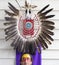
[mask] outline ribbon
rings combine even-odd
[[[39,52],[36,50],[36,54],[34,55],[32,55],[32,65],[41,65],[41,53],[37,53]],[[21,53],[16,50],[16,65],[20,65],[20,60],[22,53]]]

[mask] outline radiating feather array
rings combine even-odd
[[[13,17],[16,16],[17,17],[19,15],[19,10],[18,9],[16,9],[16,7],[15,7],[11,3],[8,3],[9,4],[9,7],[12,12],[9,12],[9,11],[5,10],[5,13],[9,15],[9,17],[5,17],[5,20],[9,22],[5,22],[4,25],[6,25],[6,26],[10,26],[5,29],[5,33],[7,36],[5,37],[6,40],[9,40],[11,38],[15,36],[15,38],[12,43],[11,46],[13,46],[14,47],[14,49],[17,49],[18,51],[23,53],[27,52],[31,54],[34,54],[35,53],[36,49],[38,50],[39,54],[41,51],[40,45],[44,49],[48,48],[48,44],[51,44],[51,41],[53,41],[53,38],[51,36],[54,35],[54,32],[51,31],[54,29],[54,24],[56,24],[53,21],[48,20],[50,18],[54,17],[55,15],[46,15],[53,10],[53,8],[52,9],[46,10],[49,7],[49,4],[42,9],[37,13],[38,17],[40,19],[40,22],[41,22],[41,33],[39,33],[37,38],[31,41],[29,41],[29,40],[25,41],[21,38],[21,36],[18,35],[18,32],[16,26],[17,26],[17,18]],[[27,3],[26,3],[26,6],[27,6]],[[46,10],[46,11],[45,10]]]
[[[54,17],[55,15],[46,15],[53,10],[53,8],[46,11],[45,11],[49,7],[49,4],[44,7],[43,9],[41,9],[37,14],[41,20],[41,27],[43,28],[41,29],[41,34],[39,34],[38,39],[40,41],[41,44],[40,45],[43,47],[43,49],[45,49],[48,48],[48,46],[47,43],[51,44],[51,41],[53,41],[53,38],[51,37],[51,35],[54,35],[54,32],[52,32],[52,31],[55,27],[54,26],[55,23],[47,19]],[[44,12],[45,11],[45,12]]]

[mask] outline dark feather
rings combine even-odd
[[[14,31],[8,34],[7,33],[7,37],[12,35],[17,31]]]
[[[13,29],[11,30],[5,31],[6,36],[7,35],[12,32],[16,30],[17,29]]]
[[[29,48],[30,42],[28,41],[26,41],[25,46],[25,52],[29,52]]]
[[[6,41],[13,37],[18,33],[16,32],[11,35],[9,35],[5,37]]]
[[[42,23],[47,25],[47,24],[51,25],[49,24],[53,25],[56,23],[53,22],[48,20],[44,20],[40,22],[42,22]]]
[[[5,13],[9,15],[10,16],[18,16],[14,13],[11,13],[6,10],[5,9]]]
[[[19,42],[20,37],[19,36],[14,44],[14,49],[17,49],[19,44],[21,43],[19,43],[20,41]]]
[[[19,10],[14,7],[11,3],[7,3],[9,4],[9,8],[16,14],[19,15]]]
[[[47,5],[36,14],[42,13],[45,9],[49,7],[49,4]]]
[[[45,47],[48,48],[48,45],[47,44],[41,35],[39,35],[39,38]]]
[[[21,38],[17,35],[11,45],[12,47],[13,45],[14,49],[16,49],[20,52],[22,52],[21,48],[22,48],[23,43]]]
[[[19,15],[19,13],[15,11],[12,7],[9,6],[10,9],[17,15]]]
[[[6,34],[7,33],[12,31],[16,29],[16,27],[12,27],[14,28],[6,29],[5,30]]]
[[[39,36],[36,40],[40,45],[40,47],[41,45],[44,50],[46,49],[44,45],[41,40],[40,38],[39,40]]]
[[[48,38],[42,33],[41,32],[42,37],[50,44],[52,44]]]
[[[30,43],[32,42],[32,54],[35,54],[35,51],[36,51],[35,41],[32,41]],[[31,49],[30,47],[31,47],[31,45],[29,46],[30,49],[29,50]],[[30,52],[30,51],[29,51]]]
[[[35,47],[36,49],[35,44],[35,43],[31,41],[30,43],[30,41],[26,41],[22,46],[23,46],[23,51],[21,52],[25,52],[26,54],[26,52],[31,54],[35,54],[35,49],[36,51]]]
[[[28,4],[26,0],[25,1],[25,7],[28,7]]]
[[[17,22],[5,22],[4,25],[8,25],[15,24]]]
[[[12,43],[11,42],[11,46],[14,46],[18,38],[18,35],[16,35],[16,36]]]
[[[42,14],[42,15],[46,15],[47,14],[53,10],[53,9],[53,8],[46,11],[43,13]]]
[[[54,26],[42,24],[42,28],[44,28],[52,30],[55,28]]]
[[[14,10],[18,11],[20,10],[16,9],[10,2],[8,3]]]
[[[16,31],[18,30],[12,30],[14,31],[6,32],[5,31],[5,35],[7,35],[11,34]]]
[[[16,27],[16,23],[15,25],[13,25],[5,29],[5,31],[8,30],[12,29]]]
[[[9,17],[5,17],[5,20],[8,21],[15,21],[16,19],[17,18]]]
[[[54,32],[51,31],[47,29],[43,28],[42,32],[43,30],[44,32],[49,34],[50,35],[54,35]]]
[[[27,42],[27,43],[30,55],[31,54],[35,54],[36,49],[35,42],[34,41],[31,41]],[[29,44],[29,45],[28,46],[28,44]]]
[[[49,40],[54,41],[52,37],[49,35],[47,35],[49,34],[42,31],[43,35],[45,35]]]
[[[47,16],[42,16],[39,18],[43,19],[46,19],[54,17],[56,15],[49,15]]]
[[[25,48],[24,50],[25,46],[25,41],[24,43],[22,39],[19,39],[19,43],[18,48],[17,48],[19,52],[25,52]],[[23,48],[23,46],[24,46],[24,47]]]

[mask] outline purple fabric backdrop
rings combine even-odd
[[[32,55],[33,63],[33,65],[41,65],[41,54],[37,53],[39,52],[37,50],[35,55]],[[16,49],[16,65],[20,65],[20,61],[21,53],[19,53]]]

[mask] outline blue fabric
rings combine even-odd
[[[41,61],[42,63],[41,58],[41,53],[40,55],[36,49],[36,54],[34,55],[32,55],[33,63],[33,65],[41,65]],[[21,53],[19,53],[16,49],[16,65],[20,65],[20,61]]]

